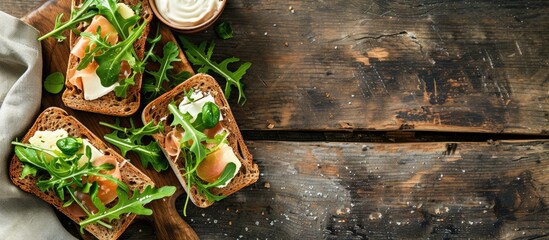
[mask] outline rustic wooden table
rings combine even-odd
[[[232,100],[233,111],[262,174],[257,183],[206,209],[191,207],[185,219],[202,239],[242,238],[247,239],[417,239],[495,239],[535,239],[549,236],[549,30],[549,1],[392,1],[376,0],[350,1],[263,1],[231,0],[220,20],[231,22],[235,33],[234,39],[221,41],[210,31],[189,36],[194,42],[213,39],[217,42],[214,59],[235,56],[254,63],[245,77],[247,103],[240,107]],[[1,0],[0,9],[21,18],[45,3],[41,0]],[[127,239],[149,239],[155,236],[154,229],[144,220],[133,224],[121,238]],[[98,134],[107,130],[91,123],[90,128]],[[47,69],[55,69],[55,63],[45,61]],[[176,203],[180,211],[184,201],[181,197]],[[113,119],[89,114],[92,119]]]

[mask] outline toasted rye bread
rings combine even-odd
[[[223,188],[214,188],[210,190],[214,194],[227,196],[257,181],[259,174],[259,170],[257,165],[253,163],[252,155],[249,152],[245,144],[239,129],[222,90],[214,78],[205,74],[196,74],[173,89],[154,100],[145,107],[142,114],[142,120],[144,124],[152,121],[156,124],[170,115],[168,108],[168,104],[172,102],[179,103],[183,100],[185,91],[188,91],[193,88],[197,88],[204,92],[208,92],[213,96],[223,115],[223,119],[221,123],[230,133],[228,139],[229,144],[242,164],[242,166],[237,174],[227,186]],[[183,173],[184,161],[181,156],[178,158],[169,156],[166,152],[164,143],[165,135],[173,129],[168,121],[163,121],[164,131],[153,136],[163,150],[173,170],[187,193],[191,195],[191,200],[196,206],[205,208],[214,203],[209,201],[205,198],[207,197],[198,193],[196,186],[191,186],[191,189],[187,189],[187,185]]]
[[[85,111],[98,113],[115,116],[128,116],[133,114],[139,109],[140,103],[140,94],[142,79],[142,74],[136,74],[135,79],[135,85],[130,86],[127,91],[127,98],[118,98],[113,91],[102,97],[94,100],[85,100],[83,92],[68,81],[74,74],[79,61],[78,57],[70,54],[69,58],[65,83],[66,88],[62,96],[62,100],[66,106],[75,109]],[[136,6],[139,2],[143,5],[140,13],[142,20],[150,23],[152,19],[152,11],[150,8],[148,0],[124,0],[120,1],[130,6]],[[148,23],[142,35],[134,44],[134,49],[141,60],[144,56],[146,41],[150,27]],[[71,30],[70,37],[71,50],[79,38]],[[86,0],[72,0],[72,9],[82,4]],[[78,28],[79,31],[84,31],[85,27],[81,24]]]
[[[84,138],[88,139],[93,146],[100,150],[106,155],[110,155],[115,157],[121,163],[126,160],[114,150],[109,148],[105,143],[77,120],[73,117],[68,115],[64,110],[54,107],[50,107],[41,113],[32,127],[22,140],[23,143],[28,143],[29,139],[38,131],[64,129],[68,132],[69,136]],[[22,162],[15,155],[10,162],[9,174],[12,182],[24,191],[32,193],[55,207],[70,218],[77,223],[84,219],[76,217],[70,212],[66,208],[62,207],[63,203],[54,191],[50,191],[44,192],[40,191],[36,184],[39,176],[34,177],[29,175],[22,179],[20,178],[23,167]],[[86,226],[86,230],[99,239],[116,239],[123,233],[136,216],[135,214],[123,214],[120,219],[111,221],[113,228],[110,230],[98,224],[90,224]],[[154,182],[137,168],[127,161],[126,163],[122,164],[120,169],[122,181],[126,183],[132,191],[137,188],[141,191],[148,185],[154,186]]]

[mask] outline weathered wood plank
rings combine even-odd
[[[214,60],[234,56],[254,64],[243,81],[247,87],[248,103],[242,107],[234,107],[235,116],[244,130],[266,130],[271,122],[276,129],[346,130],[350,129],[381,130],[412,129],[420,130],[549,134],[549,92],[548,43],[549,1],[526,2],[506,1],[358,1],[262,1],[234,0],[229,3],[220,20],[230,22],[235,32],[234,39],[223,41],[216,38],[212,31],[191,36],[197,42],[207,39],[217,39]]]
[[[218,41],[214,57],[218,59],[233,56],[255,63],[244,80],[247,86],[248,104],[241,107],[233,106],[235,114],[243,130],[268,130],[269,123],[277,130],[389,130],[408,129],[442,131],[489,132],[549,134],[549,72],[545,22],[549,15],[548,3],[481,2],[469,3],[436,3],[387,1],[353,1],[339,2],[295,1],[285,4],[269,1],[257,3],[241,0],[230,1],[221,21],[231,21],[236,35],[233,40]],[[59,54],[66,57],[65,45],[49,41],[44,53],[48,56]],[[46,61],[46,73],[64,68],[63,61]],[[30,22],[44,31],[54,20],[35,17],[41,21]],[[196,41],[215,38],[213,31],[190,36]],[[55,1],[47,4],[62,6]]]
[[[48,0],[22,0],[24,1],[18,0],[3,0],[1,1],[0,2],[0,11],[3,11],[9,14],[19,18],[24,16],[24,15],[40,6],[45,2]]]
[[[189,208],[187,220],[202,239],[297,239],[465,239],[530,239],[541,236],[549,236],[549,210],[547,206],[549,199],[549,141],[514,141],[467,143],[421,143],[399,144],[349,143],[311,143],[260,141],[247,142],[262,172],[259,182],[206,209]],[[182,196],[176,203],[181,211],[184,200]]]

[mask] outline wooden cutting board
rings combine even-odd
[[[176,210],[175,199],[184,192],[178,180],[172,171],[168,170],[158,173],[152,169],[146,169],[142,167],[139,160],[136,155],[130,154],[128,156],[134,164],[154,180],[157,186],[177,186],[178,190],[173,196],[162,201],[154,201],[148,205],[155,213],[149,218],[154,224],[156,231],[156,235],[158,239],[198,239],[198,237],[189,225],[184,221]],[[70,10],[71,2],[68,0],[59,0],[55,1],[49,1],[39,8],[25,16],[23,20],[33,26],[43,34],[49,32],[53,27],[57,15],[62,13],[66,16],[70,16]],[[43,91],[42,109],[52,106],[60,107],[64,109],[79,120],[98,136],[102,136],[112,131],[99,125],[99,121],[114,123],[115,117],[73,110],[69,108],[65,107],[61,99],[61,94],[54,95]],[[70,52],[69,47],[69,41],[58,42],[56,39],[50,38],[42,41],[43,58],[44,62],[43,76],[46,76],[53,72],[60,72],[65,74],[67,67],[68,57]],[[184,56],[183,52],[180,52],[179,57],[182,61],[174,64],[174,68],[176,72],[183,71],[187,71],[194,74],[193,70]],[[160,31],[162,38],[160,48],[168,41],[177,41],[169,29],[161,24]],[[134,123],[140,125],[139,112],[134,115]],[[152,25],[150,33],[155,35],[156,27]],[[129,119],[122,119],[123,123],[127,123]],[[68,35],[68,31],[64,34]],[[63,20],[68,19],[64,17]]]

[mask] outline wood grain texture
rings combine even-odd
[[[1,0],[0,3],[0,11],[3,11],[9,14],[19,18],[22,17],[31,11],[36,9],[36,8],[40,6],[48,0],[22,0],[24,1],[18,0]]]
[[[376,0],[348,1],[265,1],[231,0],[219,20],[231,22],[236,36],[228,41],[219,40],[211,31],[192,36],[195,43],[207,39],[215,39],[217,43],[214,58],[220,60],[227,57],[235,56],[254,64],[243,80],[248,98],[247,105],[233,110],[243,130],[267,130],[268,124],[274,124],[274,130],[306,129],[311,130],[394,130],[403,129],[468,132],[491,132],[549,134],[549,94],[548,41],[549,1],[524,2],[506,1],[381,1]]]
[[[403,144],[292,142],[273,141],[253,141],[247,143],[262,172],[260,179],[256,184],[237,193],[206,209],[188,208],[188,221],[202,239],[449,239],[530,239],[549,236],[549,212],[547,205],[549,198],[549,141],[515,141],[464,143],[417,143]],[[178,199],[178,205],[182,204],[184,199]]]

